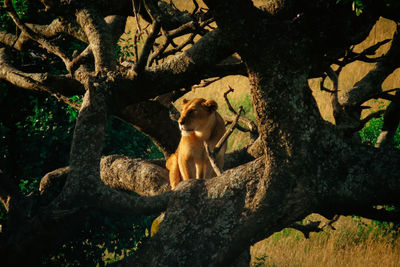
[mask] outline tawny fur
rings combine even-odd
[[[169,171],[170,185],[173,190],[180,181],[191,179],[210,178],[216,175],[208,159],[203,142],[204,140],[208,145],[212,151],[225,131],[225,125],[223,119],[217,111],[218,105],[214,100],[206,100],[202,98],[197,98],[189,101],[184,99],[182,103],[182,110],[181,115],[178,121],[182,136],[176,152],[169,157],[165,165]],[[221,170],[224,163],[224,156],[226,149],[226,142],[216,157],[216,163]]]

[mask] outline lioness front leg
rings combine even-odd
[[[166,165],[169,170],[169,176],[171,189],[174,190],[178,183],[182,180],[179,170],[178,164],[178,160],[175,154],[172,154],[168,160]]]
[[[182,180],[188,180],[192,178],[193,180],[196,176],[196,171],[193,160],[179,158],[178,163],[181,176]]]
[[[195,164],[196,172],[196,179],[200,179],[204,178],[205,172],[205,165],[201,160],[200,162],[196,162]]]

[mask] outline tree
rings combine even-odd
[[[88,209],[124,214],[152,214],[165,211],[165,218],[158,233],[132,255],[123,259],[119,265],[152,266],[222,265],[238,261],[238,255],[245,253],[251,244],[295,223],[314,211],[330,219],[339,214],[351,214],[383,220],[399,222],[398,212],[375,209],[375,205],[399,205],[400,177],[398,170],[400,158],[398,151],[387,145],[377,148],[360,143],[355,134],[367,121],[360,119],[361,105],[370,98],[384,97],[392,101],[385,114],[386,132],[391,133],[398,125],[398,96],[381,91],[380,86],[384,79],[398,67],[398,37],[394,35],[390,50],[384,58],[376,59],[370,57],[380,44],[358,54],[348,48],[364,39],[380,16],[399,22],[399,4],[394,1],[265,1],[265,5],[257,7],[249,0],[216,1],[204,0],[209,10],[196,8],[192,14],[178,11],[171,3],[152,0],[140,1],[81,1],[41,0],[49,24],[41,25],[20,21],[9,0],[4,0],[4,7],[19,29],[16,34],[0,32],[0,78],[25,89],[44,91],[79,109],[71,149],[69,167],[49,173],[41,180],[41,196],[34,199],[21,195],[7,173],[1,173],[1,198],[8,211],[9,223],[2,235],[1,256],[10,263],[37,263],[40,256],[63,243],[75,233]],[[253,159],[243,150],[231,156],[237,160],[232,167],[213,179],[182,182],[174,192],[169,190],[166,170],[154,163],[119,156],[101,157],[107,117],[114,115],[134,125],[152,138],[166,156],[173,152],[179,139],[178,128],[169,118],[169,109],[162,104],[182,94],[181,88],[189,88],[208,77],[222,77],[231,74],[241,74],[249,77],[259,136],[252,149],[259,157]],[[136,61],[116,62],[114,47],[124,28],[126,16],[134,16],[150,22],[151,30]],[[326,76],[333,81],[332,101],[336,125],[322,120],[306,79]],[[342,66],[356,60],[378,60],[377,66],[345,95],[338,93],[337,76]],[[65,74],[31,71],[18,61],[17,50],[46,53],[46,60],[64,63]],[[61,48],[57,36],[69,35],[88,44],[84,50],[70,53]],[[189,40],[193,45],[182,53],[173,38],[191,33]],[[65,181],[59,193],[45,203],[39,200],[51,193],[60,180]],[[219,64],[235,52],[239,54],[241,63]],[[28,205],[41,204],[34,214],[26,215]],[[81,105],[69,99],[71,95],[84,95]],[[161,45],[154,42],[161,33],[165,38]],[[215,20],[217,29],[206,27]],[[135,191],[138,195],[128,194],[120,190]],[[194,42],[196,35],[202,36]]]

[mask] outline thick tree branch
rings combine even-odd
[[[95,62],[95,68],[96,72],[102,71],[103,69],[110,70],[115,69],[116,64],[114,54],[114,47],[115,43],[110,30],[103,17],[94,10],[86,9],[82,9],[77,11],[76,15],[77,21],[84,31],[88,39],[94,56]]]
[[[116,16],[109,16],[104,19],[107,24],[109,28],[109,32],[111,33],[112,37],[112,43],[117,43],[117,42],[121,35],[124,31],[124,29],[126,22],[126,18],[128,17]],[[70,71],[73,73],[83,64],[89,66],[92,62],[93,64],[93,54],[92,49],[90,43],[85,50],[80,53],[77,57],[75,57],[71,63]]]

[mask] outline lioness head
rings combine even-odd
[[[218,107],[217,103],[213,100],[206,100],[202,98],[197,98],[190,100],[184,99],[182,103],[182,108],[181,115],[178,121],[180,129],[183,135],[188,135],[192,132],[201,132],[207,130],[213,126],[215,122],[215,112]]]

